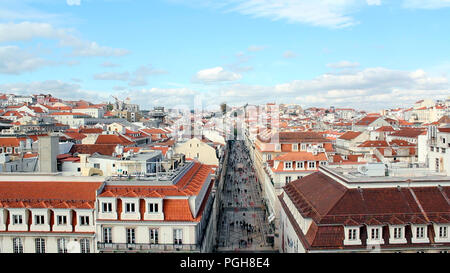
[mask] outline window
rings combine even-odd
[[[77,172],[80,172],[81,170],[81,168],[77,168]]]
[[[380,238],[379,229],[380,228],[372,228],[371,231],[371,239],[374,240],[378,240]]]
[[[436,148],[436,152],[439,152],[439,149],[441,148],[437,147]]]
[[[434,152],[432,151],[434,151],[434,147],[432,146],[430,146],[430,151]]]
[[[272,159],[272,155],[271,154],[267,154],[267,160],[271,160]]]
[[[44,215],[35,215],[35,225],[43,225],[44,223]]]
[[[183,234],[182,229],[174,229],[173,233],[174,239],[174,244],[179,245],[183,244],[182,243],[182,238]]]
[[[303,177],[301,176],[297,176],[297,179],[301,179]]]
[[[100,164],[98,163],[94,163],[94,168],[99,169],[100,169]]]
[[[158,203],[149,203],[149,213],[157,213],[158,211]]]
[[[425,228],[423,227],[417,227],[416,230],[416,236],[419,240],[420,239],[424,238],[425,234]]]
[[[304,167],[304,162],[303,161],[300,161],[296,162],[296,168],[299,169],[303,169]]]
[[[59,253],[67,253],[67,249],[66,240],[65,238],[60,238],[57,240],[58,252]]]
[[[61,215],[57,216],[57,225],[66,225],[67,223],[67,216],[66,216]]]
[[[357,240],[357,229],[351,228],[353,229],[349,229],[348,232],[348,236],[349,240]]]
[[[400,227],[396,227],[395,229],[394,227],[394,239],[399,239],[403,238],[402,233],[402,229],[404,229]]]
[[[158,229],[150,229],[149,232],[150,232],[149,236],[150,240],[150,244],[158,244]]]
[[[20,238],[13,238],[13,249],[14,253],[23,253],[23,246],[22,239]]]
[[[291,176],[286,176],[285,179],[286,184],[291,182]]]
[[[442,226],[440,227],[439,228],[439,237],[442,238],[447,238],[447,228],[446,226]]]
[[[18,225],[22,224],[22,215],[13,215],[13,223],[14,225]]]
[[[293,151],[298,151],[298,144],[292,144],[292,147]]]
[[[285,169],[291,169],[292,167],[292,162],[285,162]]]
[[[126,229],[127,237],[127,244],[135,244],[135,229],[133,228],[128,228]]]
[[[134,213],[135,211],[135,204],[133,203],[126,203],[126,213]]]
[[[310,169],[315,168],[316,163],[315,165],[316,162],[312,161],[310,162],[308,162],[308,166]]]
[[[35,247],[36,253],[45,253],[45,240],[42,238],[36,238],[35,241]]]
[[[301,149],[302,151],[306,150],[306,144],[301,144]]]
[[[321,160],[320,165],[324,166],[328,164],[327,163],[326,161],[322,161]]]
[[[106,227],[104,228],[103,229],[103,239],[104,243],[112,243],[112,228],[110,227]]]
[[[441,152],[444,153],[446,152],[446,149],[445,148],[441,148]]]
[[[81,226],[85,226],[89,225],[89,216],[80,216],[80,224]]]
[[[102,204],[102,212],[107,213],[112,212],[112,203],[109,203],[105,202],[103,203]]]
[[[90,246],[89,239],[83,238],[85,239],[81,239],[80,242],[81,249],[81,253],[90,253]]]
[[[443,145],[444,144],[446,143],[446,139],[444,137],[442,140]]]

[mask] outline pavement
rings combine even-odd
[[[219,211],[219,234],[217,252],[258,252],[275,251],[271,243],[268,243],[266,238],[271,232],[267,219],[267,213],[264,204],[260,186],[256,179],[256,176],[246,147],[243,141],[234,141],[231,146],[226,176],[224,184],[222,201]]]

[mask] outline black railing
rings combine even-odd
[[[121,243],[110,243],[98,242],[97,245],[99,251],[136,251],[159,252],[200,252],[200,246],[196,244],[153,244],[145,243],[147,244],[137,243],[133,244]]]

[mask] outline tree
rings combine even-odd
[[[225,114],[227,109],[227,105],[224,101],[222,104],[221,102],[220,108],[223,114]]]

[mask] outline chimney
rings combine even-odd
[[[39,171],[42,173],[53,173],[57,172],[57,155],[59,152],[59,136],[52,135],[46,136],[39,137]]]

